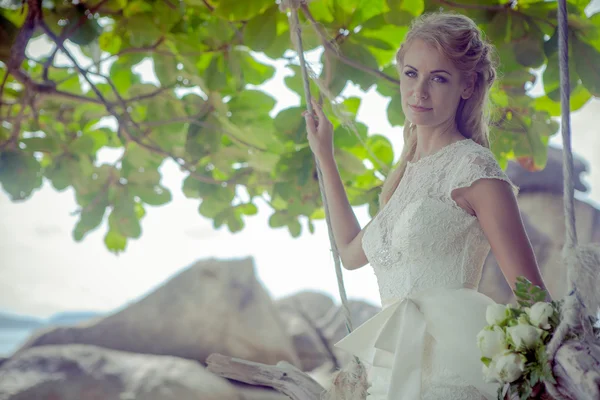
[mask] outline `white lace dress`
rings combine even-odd
[[[469,186],[479,179],[500,179],[511,183],[489,150],[468,139],[453,143],[414,163],[409,163],[404,176],[389,202],[370,224],[363,237],[363,248],[378,281],[383,310],[335,345],[357,356],[369,366],[369,400],[472,400],[495,399],[497,386],[484,382],[476,336],[485,325],[485,310],[493,301],[477,291],[485,259],[490,250],[490,246],[475,216],[470,215],[451,199],[453,189]]]

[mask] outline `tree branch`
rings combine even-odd
[[[326,51],[328,51],[345,64],[357,69],[388,81],[396,85],[400,85],[400,81],[376,69],[370,68],[341,54],[327,39],[326,34],[323,29],[315,19],[306,4],[302,3],[301,8],[306,17],[311,23],[313,27],[317,32]]]

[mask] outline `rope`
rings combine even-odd
[[[365,367],[357,356],[352,356],[352,362],[345,365],[343,369],[333,374],[330,387],[321,394],[321,400],[365,400],[369,384]],[[305,0],[281,0],[280,11],[291,10],[288,16],[290,27],[290,33],[300,61],[306,105],[309,112],[314,118],[315,114],[312,105],[309,76],[303,49],[301,26],[299,22],[298,9]],[[339,292],[342,304],[341,308],[343,312],[348,333],[352,333],[353,327],[348,302],[344,285],[339,254],[335,241],[332,228],[328,203],[324,186],[322,172],[317,158],[315,158],[319,187],[323,204],[330,243],[335,266]]]
[[[306,105],[309,113],[314,116],[315,114],[312,104],[312,99],[310,91],[310,84],[303,48],[301,26],[299,20],[298,13],[302,0],[282,0],[280,8],[284,10],[289,8],[290,12],[289,19],[291,36],[299,58],[302,75]],[[342,309],[345,319],[346,328],[349,333],[353,331],[353,326],[343,279],[339,254],[333,233],[327,199],[323,182],[322,172],[317,159],[315,159],[319,187],[321,195],[332,253],[335,266],[339,292],[342,304]]]
[[[577,238],[574,205],[574,167],[571,143],[570,118],[570,89],[568,55],[568,18],[566,0],[558,0],[558,31],[559,37],[558,44],[561,92],[561,130],[563,146],[563,199],[564,203],[566,232],[563,250],[563,258],[569,270],[568,289],[569,294],[565,299],[562,308],[561,321],[547,347],[547,352],[552,365],[559,348],[572,328],[577,325],[581,317],[580,304],[572,275],[577,264],[576,249],[578,242]],[[545,386],[548,393],[557,400],[567,399],[558,390],[556,385],[546,381]]]

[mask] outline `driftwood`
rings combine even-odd
[[[325,389],[306,373],[286,362],[279,362],[276,366],[263,364],[217,354],[212,354],[207,360],[207,370],[219,376],[250,384],[272,387],[294,400],[320,400]],[[571,340],[564,343],[557,352],[553,369],[560,393],[566,400],[600,400],[600,342],[578,341]],[[543,395],[541,399],[550,399],[548,395]]]
[[[559,349],[555,358],[555,364],[553,368],[553,372],[558,384],[557,388],[562,396],[569,400],[596,400],[600,399],[600,341],[596,340],[595,342],[570,340],[564,343]]]
[[[254,385],[258,385],[271,387],[286,395],[294,400],[319,400],[325,389],[311,377],[303,371],[284,361],[277,363],[277,365],[268,365],[226,356],[219,354],[211,354],[206,361],[208,370],[216,375],[226,378]]]

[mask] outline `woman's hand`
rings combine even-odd
[[[333,127],[331,122],[324,114],[320,105],[313,100],[312,103],[314,109],[317,117],[317,121],[306,111],[303,113],[306,123],[309,145],[317,160],[321,160],[327,157],[333,157]]]

